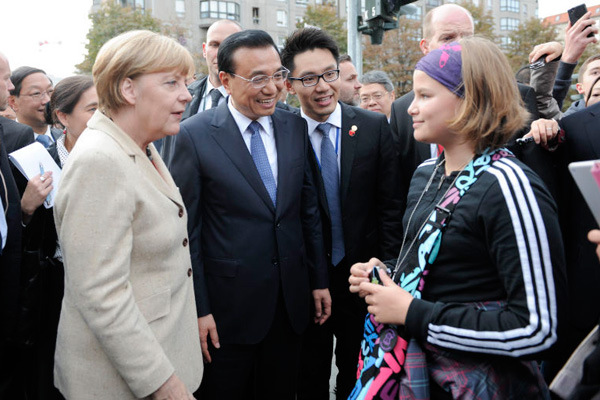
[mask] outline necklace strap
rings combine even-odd
[[[441,243],[442,235],[446,228],[459,201],[474,184],[483,173],[495,162],[505,157],[513,157],[512,153],[505,149],[492,150],[487,149],[482,154],[475,157],[459,172],[447,190],[421,226],[418,233],[413,239],[409,247],[402,258],[399,257],[392,275],[393,279],[403,288],[416,298],[420,298],[424,285],[423,276],[437,257]],[[411,268],[404,268],[398,279],[396,279],[401,266],[407,258],[414,244],[418,245],[418,254],[417,265]],[[402,247],[403,248],[412,216],[417,208],[424,194],[425,190],[413,210],[406,229]],[[434,176],[442,163],[439,163],[434,170],[426,188],[427,189]],[[400,255],[404,252],[402,248]]]

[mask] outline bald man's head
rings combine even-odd
[[[203,50],[203,55],[206,60],[209,73],[209,78],[213,86],[216,87],[222,86],[218,77],[217,56],[218,49],[222,41],[234,33],[242,31],[241,27],[237,22],[229,20],[219,20],[211,25],[207,31],[206,43],[205,41],[202,46]]]
[[[11,72],[8,60],[4,54],[0,53],[0,111],[6,110],[8,103],[8,99],[10,94],[9,91],[14,89],[14,86],[10,80]]]
[[[421,51],[426,54],[444,44],[460,40],[462,37],[474,35],[474,24],[473,19],[469,11],[459,5],[453,4],[445,4],[431,10],[426,14],[423,25],[423,38],[420,43]]]

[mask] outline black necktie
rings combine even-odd
[[[218,106],[219,102],[219,101],[222,96],[221,92],[218,89],[214,88],[210,91],[210,93],[209,94],[211,98],[211,108],[214,108]]]

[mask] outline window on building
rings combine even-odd
[[[256,24],[260,24],[259,8],[257,7],[253,7],[252,10],[252,15],[253,23]]]
[[[501,18],[500,21],[500,30],[508,30],[512,31],[513,30],[517,30],[520,22],[519,19],[513,18]]]
[[[527,16],[528,14],[528,8],[527,4],[523,4],[523,12],[524,16]]]
[[[436,7],[440,5],[440,0],[427,0],[426,4],[428,8],[429,7]]]
[[[557,21],[557,23],[560,19],[560,15],[558,15],[555,17],[555,21]]]
[[[416,5],[416,12],[413,14],[408,14],[407,13],[406,18],[415,20],[420,21],[421,21],[422,17],[422,9],[420,6]]]
[[[500,0],[500,11],[505,11],[519,13],[520,11],[520,1],[518,0]]]
[[[175,10],[178,16],[183,16],[185,13],[185,0],[175,0]]]
[[[213,0],[209,1],[200,1],[200,18],[227,19],[238,21],[240,21],[240,8],[238,3],[230,1],[216,1]]]
[[[487,3],[487,5],[488,9],[492,9],[493,7],[493,2],[492,0],[488,0]]]
[[[121,2],[122,6],[126,7],[130,7],[134,9],[140,10],[144,10],[145,9],[144,0],[121,0]]]
[[[505,36],[500,38],[500,47],[503,49],[507,49],[510,44],[512,43],[512,39],[509,37],[508,37]]]
[[[288,26],[287,25],[287,15],[286,11],[282,10],[277,10],[277,26],[284,27]]]
[[[296,0],[296,4],[302,6],[306,6],[308,4],[308,0]]]
[[[283,50],[284,46],[285,48],[285,43],[286,37],[284,36],[277,36],[277,45],[280,50]]]

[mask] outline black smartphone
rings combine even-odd
[[[585,4],[581,4],[579,5],[574,7],[568,10],[567,12],[572,26],[585,14],[588,12],[587,8]],[[592,37],[594,33],[590,33],[587,37]]]
[[[374,266],[369,275],[369,276],[371,283],[379,284],[383,284],[380,276],[380,272],[381,268],[378,266]],[[390,276],[391,272],[389,268],[385,268],[385,272]]]

